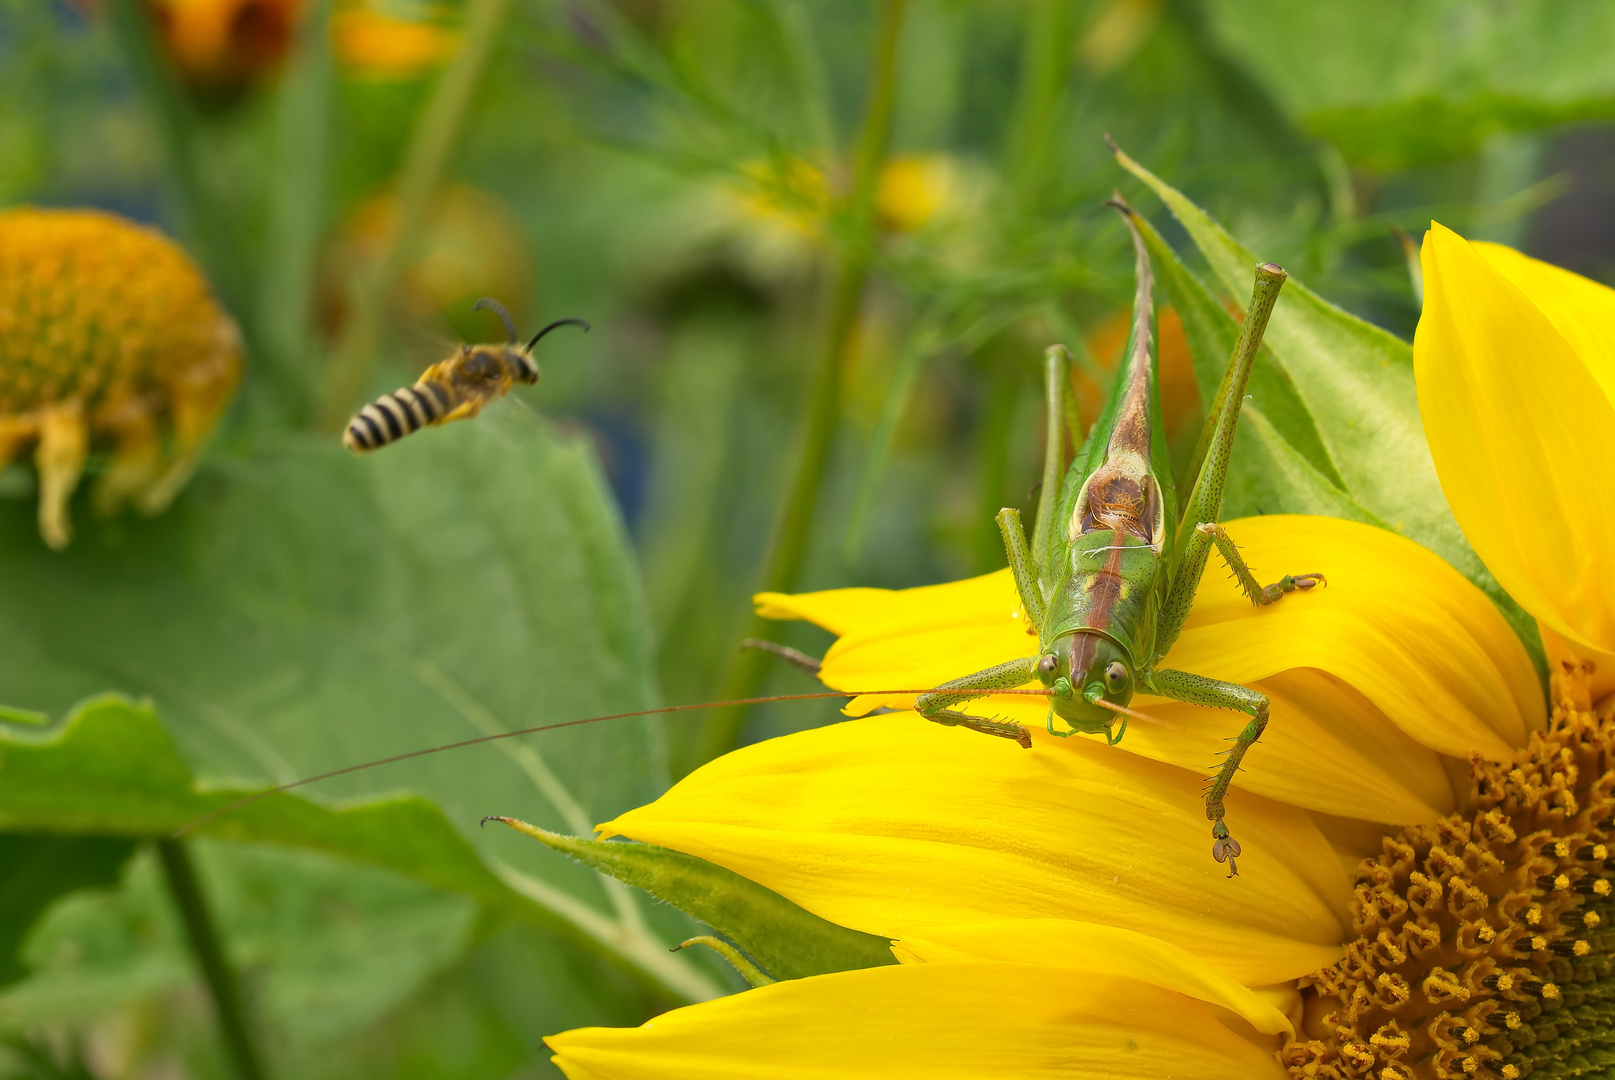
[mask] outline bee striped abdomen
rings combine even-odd
[[[350,422],[344,436],[344,444],[353,452],[366,453],[387,445],[428,425],[438,422],[449,410],[449,397],[442,388],[430,382],[421,382],[382,396],[364,407]]]

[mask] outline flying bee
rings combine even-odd
[[[515,383],[535,384],[542,374],[530,354],[540,339],[560,326],[577,325],[588,331],[591,325],[579,318],[560,319],[542,328],[524,347],[520,347],[513,320],[504,306],[495,299],[485,298],[475,303],[474,310],[491,310],[503,321],[509,337],[506,344],[461,345],[453,356],[429,367],[414,384],[382,396],[362,408],[350,421],[344,435],[344,444],[355,453],[369,453],[424,427],[476,416],[486,406],[507,394]]]

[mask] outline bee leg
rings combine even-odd
[[[231,398],[240,374],[240,344],[232,327],[222,330],[218,348],[206,361],[185,371],[167,387],[169,409],[173,424],[174,454],[166,469],[155,481],[136,496],[134,505],[143,515],[152,516],[165,510],[194,472],[202,449]]]
[[[161,473],[161,442],[155,418],[148,404],[129,396],[96,410],[95,429],[110,433],[116,445],[110,463],[97,482],[92,497],[92,505],[100,516],[109,516],[154,484]]]
[[[39,440],[36,452],[36,462],[39,478],[39,496],[38,517],[40,533],[46,544],[57,551],[65,548],[72,536],[69,503],[83,471],[88,449],[88,434],[81,401],[74,400],[47,405],[39,410]]]

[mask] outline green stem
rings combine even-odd
[[[440,183],[461,130],[480,77],[497,38],[509,0],[468,0],[466,26],[460,47],[438,81],[418,121],[405,154],[398,181],[394,223],[384,247],[356,285],[352,313],[333,357],[332,374],[322,401],[319,424],[329,431],[344,426],[369,376],[387,296],[398,275],[414,251],[420,227],[431,198]]]
[[[228,963],[187,848],[180,841],[162,838],[156,842],[161,863],[176,906],[183,920],[191,946],[211,994],[225,1047],[238,1075],[244,1080],[263,1080],[265,1073],[248,1024],[238,982]]]
[[[844,370],[875,241],[875,202],[879,175],[888,142],[895,95],[898,48],[906,0],[884,0],[879,21],[872,86],[853,163],[853,184],[846,203],[848,224],[833,285],[828,334],[808,400],[806,425],[797,467],[776,531],[762,580],[763,591],[790,591],[799,579],[814,514],[840,417]],[[693,764],[697,766],[734,748],[747,710],[739,707],[717,711],[703,725]],[[765,674],[770,655],[761,650],[744,650],[737,655],[720,694],[724,698],[753,696]],[[773,624],[754,616],[747,637],[771,639]]]
[[[154,30],[137,0],[111,0],[109,11],[113,33],[139,92],[146,103],[161,142],[171,177],[179,197],[181,214],[192,235],[197,252],[225,306],[241,320],[250,348],[256,344],[251,309],[247,302],[250,292],[246,269],[238,257],[243,249],[227,218],[216,205],[204,181],[196,138],[199,122],[196,111],[164,61]]]
[[[277,120],[275,162],[256,311],[266,347],[265,359],[274,366],[286,389],[287,402],[300,424],[307,421],[311,404],[310,389],[316,368],[309,331],[310,298],[321,226],[333,61],[330,27],[332,0],[316,0],[303,19],[293,62],[282,78]]]
[[[1069,0],[1041,0],[1028,9],[1021,78],[1010,145],[1013,186],[1025,210],[1039,202],[1045,193],[1052,161],[1051,152],[1055,137],[1055,128],[1072,61],[1072,6]]]

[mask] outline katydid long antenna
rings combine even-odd
[[[389,764],[509,738],[612,720],[681,712],[788,701],[875,696],[913,696],[937,693],[958,693],[981,696],[979,691],[927,688],[918,690],[910,689],[861,691],[836,691],[766,696],[732,700],[668,706],[572,720],[497,733],[385,757],[326,772],[262,790],[207,813],[178,828],[172,835],[175,839],[224,814],[277,794],[321,781]],[[993,695],[1048,697],[1052,690],[1025,688],[993,691]]]
[[[1167,730],[1176,731],[1181,730],[1179,726],[1146,713],[1131,709],[1111,702],[1102,698],[1088,699],[1091,703],[1114,712],[1142,720]]]

